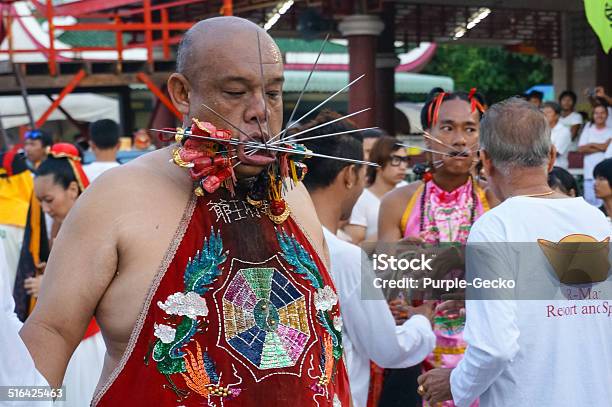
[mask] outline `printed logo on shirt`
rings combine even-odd
[[[591,236],[582,234],[572,234],[562,238],[559,242],[553,242],[543,239],[538,239],[538,245],[545,255],[556,274],[562,284],[590,284],[600,282],[607,279],[610,268],[610,264],[608,258],[610,237],[608,237],[601,241]]]

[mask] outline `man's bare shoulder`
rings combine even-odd
[[[93,196],[105,205],[116,206],[122,206],[140,200],[144,196],[149,196],[154,192],[167,194],[180,191],[187,195],[191,189],[191,183],[186,172],[169,162],[170,154],[169,149],[160,149],[141,156],[123,165],[107,170],[94,181],[82,197],[90,200]]]
[[[295,187],[288,191],[285,198],[291,209],[293,217],[303,229],[305,233],[309,236],[314,247],[321,255],[323,262],[328,263],[328,251],[323,234],[323,230],[311,197],[307,189],[302,183],[298,183]]]

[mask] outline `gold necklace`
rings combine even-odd
[[[550,190],[550,191],[542,193],[532,194],[521,195],[517,195],[515,196],[530,197],[538,197],[551,195],[555,192],[554,190]]]

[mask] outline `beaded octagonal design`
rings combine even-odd
[[[230,346],[258,369],[263,370],[294,366],[304,351],[311,335],[308,320],[306,300],[304,294],[300,292],[294,284],[278,270],[272,267],[254,267],[240,269],[229,284],[222,298],[225,339]]]

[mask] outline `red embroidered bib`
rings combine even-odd
[[[118,366],[94,397],[93,405],[102,406],[277,406],[350,406],[350,395],[347,376],[342,358],[341,321],[337,296],[330,276],[301,229],[292,218],[277,226],[266,216],[264,209],[251,206],[238,194],[233,199],[226,190],[221,189],[214,193],[191,201],[150,290],[125,352]]]

